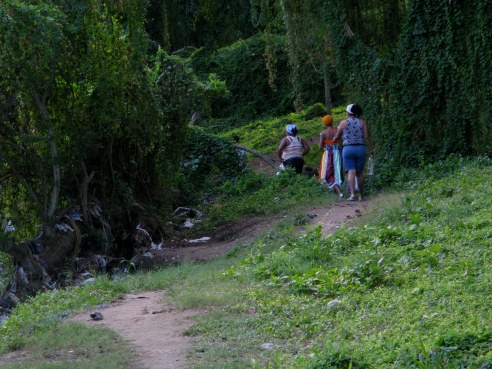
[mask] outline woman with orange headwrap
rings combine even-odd
[[[322,119],[325,129],[320,134],[319,147],[324,150],[322,156],[320,165],[319,174],[321,183],[326,185],[341,197],[343,197],[341,190],[341,186],[343,182],[342,159],[342,149],[339,141],[334,141],[333,139],[337,132],[337,129],[333,127],[333,117],[330,115],[325,115]]]

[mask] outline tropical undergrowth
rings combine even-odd
[[[281,139],[286,135],[285,128],[288,124],[297,124],[300,136],[308,140],[313,139],[309,142],[311,146],[311,150],[305,158],[306,164],[315,167],[319,165],[319,161],[322,153],[318,148],[318,137],[320,133],[324,128],[321,119],[326,113],[326,109],[321,103],[317,103],[298,113],[292,113],[279,117],[255,120],[245,125],[235,128],[224,133],[227,136],[237,135],[241,139],[240,143],[245,146],[265,154],[273,153],[277,148]],[[341,120],[345,118],[345,107],[338,107],[332,110],[336,127]]]
[[[401,175],[399,191],[405,193],[403,199],[381,217],[359,226],[343,227],[324,240],[318,228],[300,236],[293,233],[292,222],[281,223],[251,245],[240,245],[225,258],[206,264],[189,264],[111,281],[106,277],[98,278],[96,284],[41,294],[17,307],[0,331],[0,347],[2,351],[29,345],[42,335],[57,329],[63,316],[82,309],[91,309],[128,291],[165,289],[177,304],[184,307],[220,306],[204,316],[186,333],[197,337],[196,345],[190,354],[196,368],[358,368],[491,368],[492,334],[490,330],[492,274],[489,261],[492,232],[491,204],[492,163],[488,158],[469,159],[452,157],[445,161]]]
[[[269,367],[310,368],[492,368],[492,332],[490,328],[492,274],[489,261],[492,236],[491,196],[492,170],[490,159],[481,159],[471,162],[458,158],[450,158],[456,169],[444,175],[437,170],[435,179],[429,167],[427,179],[416,179],[408,185],[410,190],[399,206],[375,222],[358,227],[345,227],[324,240],[318,228],[300,237],[293,236],[283,239],[263,240],[257,243],[246,259],[225,273],[232,278],[248,275],[255,275],[258,283],[249,290],[248,311],[256,317],[258,330],[274,344]]]

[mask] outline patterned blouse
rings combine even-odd
[[[347,119],[347,123],[345,128],[343,131],[343,142],[344,146],[357,145],[364,145],[364,138],[363,127],[358,118],[351,118],[353,117]]]

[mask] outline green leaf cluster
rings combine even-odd
[[[492,92],[490,88],[492,77],[492,57],[490,45],[491,2],[476,1],[464,3],[456,2],[431,2],[416,0],[398,4],[400,10],[393,13],[401,19],[399,37],[392,49],[378,47],[366,37],[370,33],[366,28],[372,18],[371,10],[364,11],[364,5],[351,8],[357,17],[350,14],[349,1],[333,1],[333,6],[325,8],[329,19],[341,19],[347,22],[329,22],[333,39],[333,60],[338,76],[344,79],[345,90],[349,100],[358,102],[364,109],[366,118],[371,128],[382,166],[392,168],[402,165],[415,165],[440,159],[452,153],[482,155],[490,155],[492,147],[491,110]],[[348,35],[347,25],[355,30],[355,35]]]
[[[134,203],[164,212],[172,205],[170,193],[177,180],[174,174],[179,171],[189,118],[193,110],[193,101],[200,88],[195,76],[183,62],[159,52],[152,61],[147,58],[148,39],[144,31],[146,2],[103,2],[88,0],[72,0],[63,2],[7,0],[0,4],[0,66],[3,78],[0,82],[0,183],[7,196],[0,199],[0,209],[18,208],[11,212],[19,229],[31,224],[35,216],[41,223],[46,217],[47,209],[79,202],[100,201],[110,217],[124,229],[128,224],[128,208]],[[35,208],[30,219],[20,216]]]
[[[257,315],[257,328],[274,342],[282,342],[286,349],[278,352],[279,367],[299,368],[338,367],[386,368],[433,368],[486,367],[490,365],[489,294],[492,278],[488,261],[492,241],[489,192],[492,174],[490,160],[463,161],[452,157],[443,167],[456,168],[436,180],[431,174],[403,198],[402,203],[382,218],[364,226],[339,229],[331,237],[322,238],[319,228],[303,236],[273,236],[260,239],[245,261],[234,266],[226,275],[231,278],[255,276],[258,284],[249,290],[249,309]],[[291,347],[296,347],[297,354],[289,354]],[[437,166],[436,177],[442,176]]]

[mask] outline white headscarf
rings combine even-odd
[[[294,135],[295,133],[293,132],[297,131],[297,126],[294,124],[290,124],[286,126],[286,132],[289,134]]]

